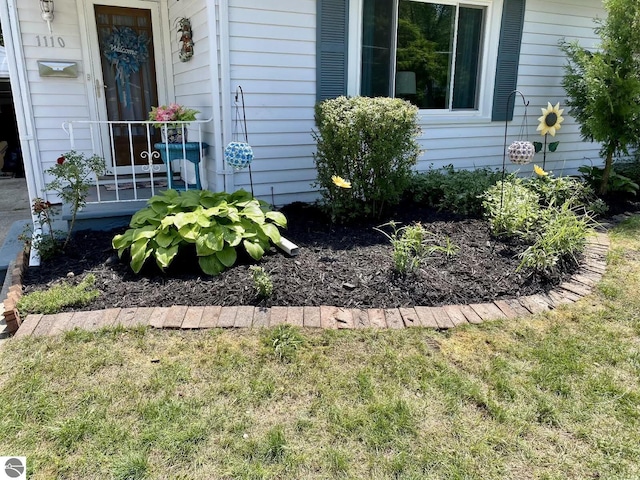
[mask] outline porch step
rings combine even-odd
[[[77,213],[76,220],[74,227],[74,231],[87,230],[97,230],[104,231],[126,226],[130,223],[131,217],[134,213],[146,206],[146,200],[95,204],[88,204],[82,210]],[[68,205],[63,205],[62,219],[69,223],[71,219],[71,212]]]

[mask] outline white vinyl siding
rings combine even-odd
[[[317,176],[312,155],[316,148],[311,135],[316,97],[316,32],[316,4],[314,0],[288,0],[275,2],[231,0],[229,8],[230,84],[232,96],[237,86],[241,86],[245,94],[246,116],[249,141],[254,151],[254,159],[251,165],[255,195],[279,205],[296,200],[313,200],[318,196],[311,185]],[[251,189],[249,173],[247,169],[234,173],[235,188]],[[231,130],[241,130],[239,125],[235,127],[235,108],[232,98]]]
[[[593,31],[594,25],[593,18],[605,15],[599,0],[565,0],[561,1],[527,0],[519,69],[518,88],[530,103],[527,113],[525,135],[531,141],[544,141],[536,130],[542,107],[560,102],[561,108],[565,108],[565,121],[554,139],[561,142],[557,152],[547,154],[546,167],[557,175],[577,173],[577,167],[588,162],[599,163],[599,145],[581,141],[579,127],[570,116],[562,83],[566,61],[558,46],[560,39],[577,40],[584,46],[595,47],[599,40]],[[423,137],[420,144],[426,149],[418,166],[421,171],[432,165],[437,168],[450,164],[457,168],[467,168],[482,167],[501,168],[505,126],[503,122],[456,123],[439,125],[433,118],[423,124]],[[518,139],[523,121],[524,107],[520,97],[516,96],[514,119],[509,123],[507,144]],[[520,167],[512,164],[507,159],[507,168],[512,171],[519,170],[526,175],[532,169],[532,165]],[[542,165],[543,156],[541,151],[533,162]]]

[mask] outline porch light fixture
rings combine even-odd
[[[50,33],[51,33],[51,23],[54,18],[54,0],[40,0],[41,16],[43,20],[47,22]]]

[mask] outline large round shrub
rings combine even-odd
[[[313,133],[318,147],[314,156],[318,174],[316,186],[320,187],[325,203],[334,221],[342,221],[358,218],[378,218],[386,208],[398,203],[404,190],[410,182],[412,167],[416,164],[420,149],[416,139],[420,132],[417,122],[418,109],[408,102],[400,99],[357,97],[340,97],[318,103],[315,108],[315,119],[318,131]],[[332,179],[335,175],[351,182],[351,188],[345,188],[335,184]]]

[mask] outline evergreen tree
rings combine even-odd
[[[576,42],[561,42],[561,48],[568,58],[563,84],[568,96],[568,105],[572,107],[570,112],[580,124],[580,129],[583,140],[601,142],[602,146],[600,153],[605,160],[605,165],[600,193],[606,194],[614,158],[622,154],[628,154],[629,147],[638,146],[640,135],[640,2],[636,0],[604,0],[607,18],[595,20],[598,25],[594,31],[601,37],[601,43],[597,51],[591,51],[581,46]]]

